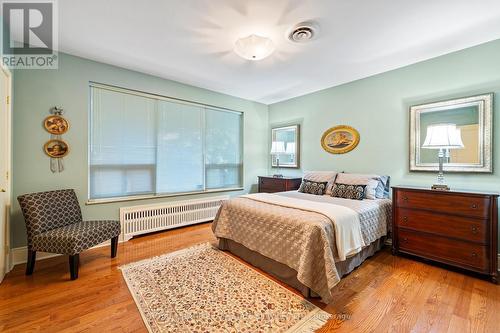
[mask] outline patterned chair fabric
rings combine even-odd
[[[69,189],[67,190],[61,190],[35,193],[22,195],[17,198],[24,216],[26,224],[28,240],[28,248],[31,248],[33,237],[42,233],[53,229],[80,222],[82,221],[82,216],[79,204],[74,190]]]
[[[120,221],[104,220],[102,221],[85,221],[73,224],[51,230],[33,237],[32,250],[39,251],[71,255],[77,254],[89,248],[119,235],[120,233]]]
[[[28,243],[28,249],[39,251],[63,254],[73,255],[107,240],[120,235],[120,221],[82,221],[82,215],[76,194],[73,189],[62,190],[52,191],[21,195],[18,198],[26,223]]]

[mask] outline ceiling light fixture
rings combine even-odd
[[[235,44],[234,51],[241,57],[248,60],[257,61],[265,58],[272,54],[274,50],[274,44],[271,39],[265,37],[259,36],[253,34],[247,37],[238,39]]]

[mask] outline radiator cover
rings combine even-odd
[[[219,208],[223,202],[229,199],[229,196],[220,196],[203,199],[186,200],[147,205],[124,207],[120,208],[120,220],[122,228],[122,236],[124,241],[128,241],[134,236],[163,230],[185,226],[210,221],[212,221],[215,217]]]

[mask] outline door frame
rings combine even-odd
[[[6,226],[5,233],[6,231],[5,244],[1,244],[5,249],[5,272],[2,272],[2,275],[7,274],[13,267],[11,248],[10,244],[11,240],[10,234],[11,230],[10,221],[10,214],[12,202],[12,114],[13,110],[12,93],[12,74],[10,70],[2,64],[0,64],[0,69],[7,77],[7,97],[8,95],[6,123],[7,133],[7,167],[8,177],[6,187],[7,204],[6,205],[7,212],[6,217]]]

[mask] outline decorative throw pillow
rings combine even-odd
[[[385,198],[389,198],[390,182],[390,176],[380,176],[379,181],[379,183],[376,189],[376,198],[379,199]]]
[[[334,183],[331,196],[336,197],[348,199],[361,200],[365,197],[365,190],[367,185],[346,184],[338,183]]]
[[[370,199],[376,199],[376,190],[379,185],[379,181],[380,177],[379,175],[352,174],[348,173],[339,173],[337,176],[335,181],[336,183],[354,185],[366,185],[365,194],[365,198]]]
[[[311,194],[318,195],[322,195],[326,192],[327,182],[318,182],[305,179],[304,179],[301,184],[298,190],[298,192],[306,193]]]
[[[319,182],[327,182],[327,185],[326,190],[324,194],[330,195],[331,193],[331,187],[332,187],[336,177],[337,173],[336,171],[305,171],[303,175],[303,179],[306,179],[310,181]]]

